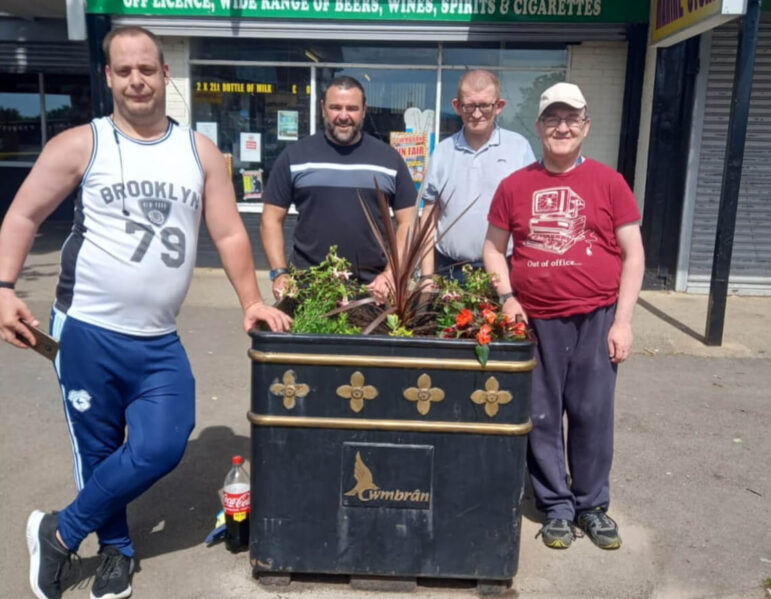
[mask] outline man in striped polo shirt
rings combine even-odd
[[[362,131],[366,110],[365,92],[359,81],[346,75],[332,80],[325,92],[321,105],[325,129],[286,148],[277,159],[267,182],[261,226],[261,236],[266,255],[272,269],[273,293],[277,299],[282,295],[288,274],[283,231],[283,224],[291,203],[296,206],[298,213],[290,261],[295,267],[306,268],[322,262],[331,245],[337,245],[339,255],[351,261],[356,277],[367,284],[373,296],[382,302],[388,295],[390,274],[387,269],[387,260],[376,240],[359,202],[359,196],[365,201],[374,215],[379,215],[374,183],[385,193],[397,223],[397,242],[401,247],[412,218],[416,196],[416,190],[405,162],[396,150]]]

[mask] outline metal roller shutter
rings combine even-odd
[[[767,135],[771,122],[771,22],[762,22],[760,26],[739,200],[728,291],[746,294],[771,294],[771,136]],[[705,107],[687,283],[687,292],[708,292],[710,281],[725,150],[737,44],[737,24],[732,24],[713,30]]]
[[[88,73],[89,67],[88,47],[86,43],[50,42],[31,42],[27,43],[15,42],[0,42],[0,72],[11,73],[33,73],[37,72],[52,73]]]

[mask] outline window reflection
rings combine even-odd
[[[550,68],[564,68],[566,61],[566,50],[562,48],[551,49],[547,48],[527,49],[509,47],[506,42],[498,43],[476,44],[473,48],[460,44],[446,44],[443,49],[443,65],[464,65],[480,67],[509,67],[545,69]]]
[[[367,111],[363,130],[388,144],[391,131],[424,130],[427,124],[429,133],[434,131],[433,115],[436,103],[436,75],[434,70],[423,70],[342,68],[319,68],[319,94],[321,95],[333,78],[344,75],[353,77],[360,81],[365,90],[367,102]],[[317,131],[323,128],[320,110],[317,122]],[[418,114],[417,118],[405,120],[405,115],[409,116]],[[407,113],[410,108],[417,109],[418,113],[414,110]],[[424,123],[420,117],[429,119]]]
[[[540,143],[534,129],[540,95],[543,91],[556,82],[564,80],[565,74],[563,70],[545,72],[532,70],[495,70],[501,82],[501,97],[506,100],[506,105],[496,121],[503,128],[515,131],[526,137],[533,148],[539,148]],[[455,113],[451,105],[451,99],[457,95],[458,82],[464,70],[444,70],[442,76],[443,97],[440,121],[440,139],[447,137],[462,128],[462,121]]]
[[[38,74],[24,74],[3,77],[0,86],[0,161],[31,162],[36,159],[46,141],[67,128],[89,122],[91,115],[89,80],[87,76],[70,75],[64,76],[45,74],[43,78],[45,114],[45,131],[42,130],[40,81]]]
[[[89,122],[91,115],[91,104],[88,78],[82,77],[47,75],[45,79],[46,137],[48,139],[69,128]]]
[[[0,160],[21,161],[30,161],[35,159],[41,150],[40,98],[37,75],[21,75],[0,78],[0,145]]]

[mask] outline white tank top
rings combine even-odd
[[[170,121],[167,132],[159,139],[150,142],[134,139],[120,132],[108,116],[92,120],[93,144],[92,156],[81,183],[79,196],[76,201],[73,228],[62,249],[60,275],[54,307],[75,318],[114,331],[133,335],[148,336],[164,334],[176,330],[176,317],[190,284],[195,263],[202,204],[204,175],[191,130]]]

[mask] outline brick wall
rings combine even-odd
[[[585,42],[578,45],[570,46],[567,79],[580,87],[586,98],[591,119],[591,127],[589,135],[583,146],[584,154],[617,169],[619,139],[623,106],[626,65],[627,42]]]
[[[170,74],[170,82],[167,88],[167,114],[182,124],[190,126],[190,90],[189,43],[188,38],[176,37],[163,37],[162,41],[165,60],[169,66]]]

